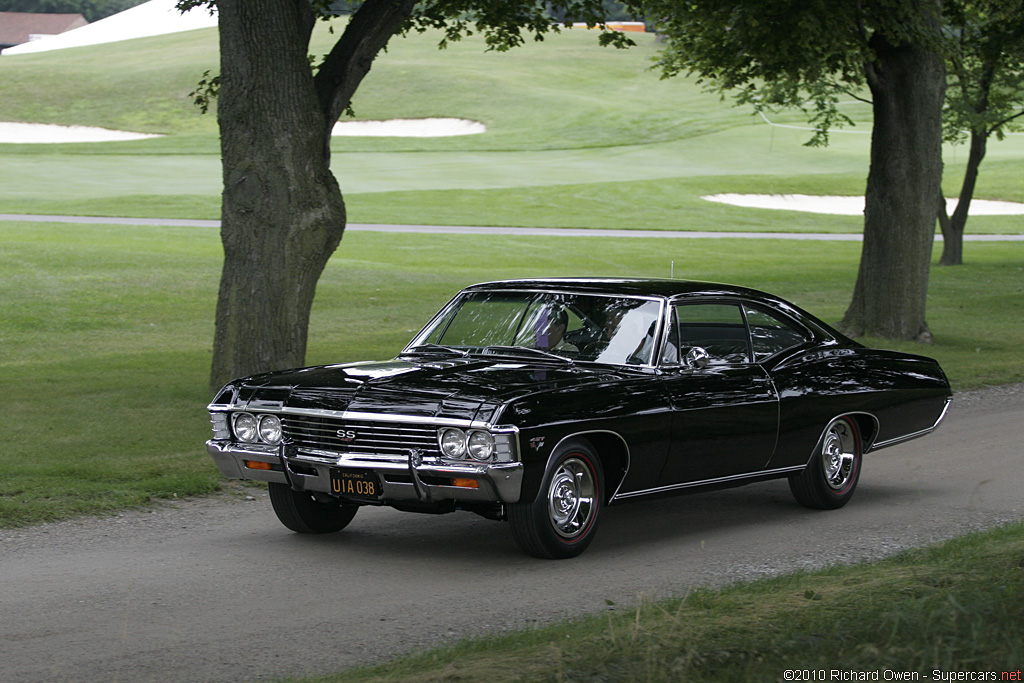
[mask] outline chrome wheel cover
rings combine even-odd
[[[830,426],[826,433],[822,447],[822,463],[825,480],[829,487],[836,491],[841,491],[848,487],[855,473],[855,465],[857,449],[857,438],[850,425],[843,421],[837,421]]]
[[[587,464],[581,458],[573,457],[561,462],[554,474],[548,489],[548,508],[549,518],[556,533],[566,539],[573,539],[586,531],[595,512],[597,488],[593,474]]]

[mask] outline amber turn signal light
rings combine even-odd
[[[272,468],[271,463],[256,461],[251,461],[247,460],[243,462],[247,468],[255,470],[271,470]]]
[[[479,488],[479,484],[477,480],[465,478],[452,478],[452,486],[466,488],[470,488],[474,489]]]

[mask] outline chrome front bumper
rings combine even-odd
[[[284,454],[284,449],[254,445],[241,446],[232,442],[209,440],[206,449],[224,477],[235,479],[256,480],[288,484],[297,489],[331,495],[330,469],[337,467],[373,471],[379,478],[383,491],[380,502],[458,500],[456,501],[514,503],[519,501],[523,475],[523,463],[454,463],[421,457],[417,451],[411,451],[405,460],[358,454],[339,455],[322,452],[312,453],[295,451]],[[261,462],[271,469],[259,469]]]

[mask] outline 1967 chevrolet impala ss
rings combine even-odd
[[[361,505],[386,505],[399,510],[434,513],[466,510],[509,523],[515,540],[526,553],[549,559],[580,555],[592,541],[604,506],[645,497],[786,478],[798,503],[814,508],[839,508],[850,500],[858,483],[863,454],[932,432],[944,417],[952,397],[948,381],[935,360],[903,353],[868,349],[782,299],[746,288],[700,282],[634,279],[549,279],[484,283],[464,289],[442,309],[394,360],[313,367],[258,375],[229,382],[209,406],[214,435],[206,447],[225,477],[267,481],[273,509],[285,527],[300,533],[335,533],[350,523]]]

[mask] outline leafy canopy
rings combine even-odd
[[[666,78],[685,72],[716,92],[733,94],[738,104],[749,104],[758,109],[798,108],[805,112],[816,130],[808,145],[827,145],[829,129],[854,123],[837,107],[841,97],[863,99],[868,69],[873,60],[877,40],[892,44],[911,43],[935,47],[932,28],[920,3],[898,0],[702,0],[698,2],[678,2],[674,0],[636,0],[627,4],[634,11],[643,12],[669,40],[658,64]]]

